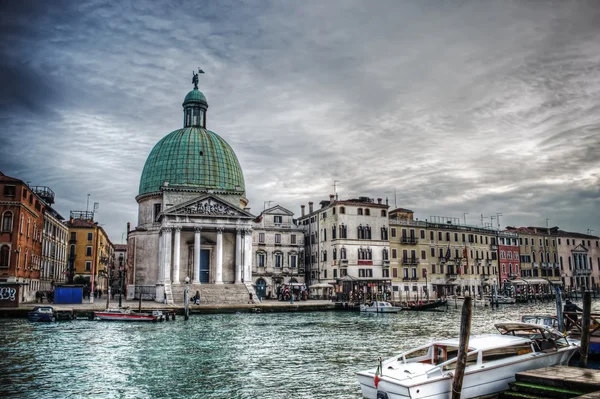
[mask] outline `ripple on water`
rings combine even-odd
[[[408,312],[386,315],[361,314],[357,312],[328,312],[256,314],[194,315],[187,322],[180,318],[175,321],[156,324],[132,323],[114,323],[82,320],[46,324],[14,319],[0,319],[0,397],[39,398],[42,390],[44,398],[284,398],[361,398],[360,391],[354,372],[375,366],[378,356],[386,357],[436,338],[458,336],[460,329],[460,310],[450,306],[447,312]],[[472,320],[472,334],[495,332],[492,322],[518,320],[521,315],[535,313],[554,313],[554,303],[529,305],[510,305],[499,309],[475,308]]]

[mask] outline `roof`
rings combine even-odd
[[[241,193],[245,193],[245,184],[242,170],[237,157],[233,150],[226,141],[214,132],[198,127],[188,127],[173,131],[160,140],[151,151],[147,159],[140,179],[139,194],[159,192],[164,185],[174,188],[190,188],[220,190]]]
[[[115,251],[126,251],[128,248],[127,244],[115,244],[114,247]]]
[[[188,93],[185,98],[183,104],[184,105],[188,103],[202,103],[208,106],[207,101],[205,95],[197,89],[194,89]]]
[[[390,211],[390,213],[402,212],[405,213],[414,213],[413,211],[408,209],[402,208],[397,208],[395,209]]]
[[[66,223],[68,227],[79,228],[94,228],[96,225],[96,223],[92,221],[83,219],[70,219],[70,220],[66,222]]]

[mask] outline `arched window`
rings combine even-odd
[[[337,248],[333,248],[332,252],[333,260],[337,260]]]
[[[0,267],[9,267],[10,255],[10,247],[7,245],[3,245],[0,249]]]
[[[27,268],[28,256],[28,249],[27,247],[25,251],[24,264],[24,270],[28,269]]]
[[[358,208],[357,210],[357,214],[359,215],[363,215],[363,210],[362,208]]]
[[[27,225],[27,235],[25,236],[29,237],[30,236],[30,232],[31,220],[32,219],[28,218]]]
[[[382,259],[385,261],[389,260],[388,255],[388,251],[385,247],[382,252]]]
[[[365,210],[365,214],[366,216],[370,216],[370,209],[366,208]]]
[[[346,254],[346,250],[345,248],[341,248],[340,253],[340,259],[342,260],[346,260],[347,258]]]
[[[277,252],[275,253],[274,254],[274,267],[279,268],[283,267],[282,263],[283,257],[281,252]]]
[[[24,217],[25,216],[21,215],[20,220],[20,234],[23,234],[24,221]]]
[[[345,207],[340,207],[340,214],[345,214]]]
[[[387,214],[386,210],[381,210],[381,215],[382,217],[386,217],[387,215]]]
[[[266,253],[263,251],[257,251],[256,255],[257,257],[257,267],[265,267],[266,263]]]
[[[5,232],[10,232],[12,231],[13,217],[13,213],[9,211],[7,211],[3,214],[2,221],[2,231]]]

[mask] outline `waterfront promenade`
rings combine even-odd
[[[225,304],[211,304],[189,305],[190,314],[246,313],[251,313],[323,311],[336,310],[335,303],[328,300],[311,300],[295,301],[291,303],[288,301],[265,300],[255,303]],[[28,303],[21,304],[18,308],[0,308],[0,317],[26,317],[28,311],[32,310],[34,306],[46,305],[51,306],[58,311],[65,311],[72,310],[77,314],[84,314],[106,309],[106,298],[96,298],[93,303],[89,303],[89,300],[84,300],[84,303],[78,304]],[[141,301],[141,311],[159,310],[175,312],[182,315],[184,311],[184,304],[165,304],[153,301]],[[134,310],[139,309],[140,301],[130,301],[122,300],[122,307]],[[109,307],[113,308],[118,308],[118,299],[110,301]]]

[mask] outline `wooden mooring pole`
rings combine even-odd
[[[581,337],[580,356],[579,367],[586,368],[587,366],[590,338],[591,305],[591,293],[587,291],[583,293],[583,317],[581,323],[581,328],[582,332]]]
[[[463,381],[467,358],[467,353],[470,334],[472,314],[472,298],[469,296],[465,296],[461,316],[461,325],[459,341],[459,347],[456,365],[454,372],[454,378],[452,388],[452,399],[460,399],[461,395]]]

